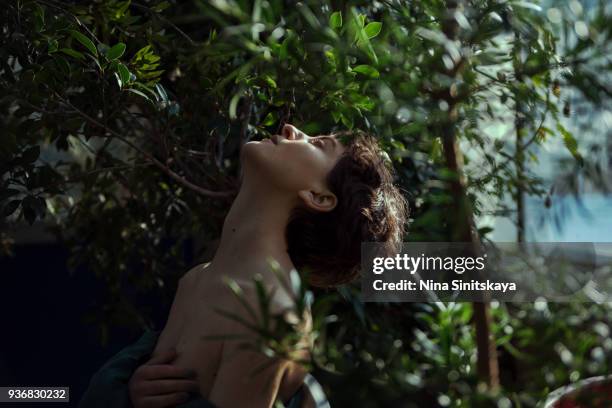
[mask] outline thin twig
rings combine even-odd
[[[131,5],[135,7],[143,9],[150,13],[157,18],[158,18],[165,23],[169,25],[174,29],[182,36],[189,41],[190,45],[197,45],[197,43],[182,30],[169,20],[157,13],[152,10],[147,6],[132,2]]]
[[[87,33],[96,40],[97,43],[102,43],[91,30],[73,13],[62,7],[70,7],[73,5],[64,3],[60,1],[54,0],[44,1],[46,0],[36,0],[39,2],[48,6],[59,10],[75,19],[78,25],[84,28]],[[48,1],[54,1],[57,3],[61,4],[61,6],[50,2]]]

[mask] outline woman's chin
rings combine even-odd
[[[241,161],[248,167],[249,164],[256,168],[267,167],[268,163],[272,160],[272,149],[275,145],[272,143],[257,141],[249,141],[241,148]]]
[[[242,148],[242,154],[246,157],[252,154],[256,155],[260,155],[265,152],[265,154],[269,153],[269,149],[275,147],[274,143],[269,139],[265,139],[261,141],[250,141],[245,144]]]

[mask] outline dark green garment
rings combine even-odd
[[[141,365],[150,358],[156,344],[159,333],[154,331],[146,331],[137,342],[123,349],[102,366],[93,376],[87,389],[79,404],[79,408],[131,408],[132,406],[129,396],[128,383],[133,372]],[[201,397],[194,396],[191,400],[177,407],[181,408],[215,408],[214,404]],[[301,406],[304,396],[304,387],[311,387],[306,381],[304,386],[284,405],[288,408],[297,408]]]

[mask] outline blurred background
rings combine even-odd
[[[8,3],[0,12],[3,40],[0,44],[0,210],[0,317],[0,385],[70,386],[73,406],[97,368],[147,328],[162,329],[179,277],[195,264],[209,260],[240,177],[239,150],[245,142],[277,133],[284,123],[292,123],[310,135],[357,127],[377,135],[397,170],[398,182],[411,205],[411,218],[405,241],[442,241],[465,240],[509,241],[612,242],[612,199],[609,182],[612,163],[610,63],[611,8],[607,1],[517,1],[513,0],[347,1],[216,0],[212,1],[100,0],[89,2],[35,0]],[[469,303],[362,304],[358,284],[327,291],[315,290],[315,327],[318,334],[314,372],[327,390],[332,406],[465,407],[533,407],[554,389],[585,378],[611,373],[610,303],[530,304],[494,304],[482,310]],[[478,353],[481,333],[492,338],[494,353]]]

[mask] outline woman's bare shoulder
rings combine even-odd
[[[179,280],[179,286],[191,286],[197,282],[200,275],[210,264],[210,262],[205,262],[207,263],[202,263],[195,266],[188,270]]]

